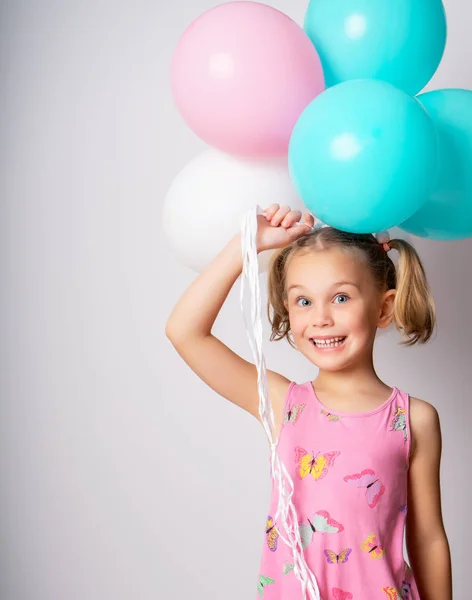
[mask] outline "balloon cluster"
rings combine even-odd
[[[202,14],[183,32],[171,60],[171,88],[178,109],[192,131],[211,147],[179,172],[167,195],[164,211],[164,230],[182,260],[197,271],[205,267],[233,232],[239,229],[241,216],[256,204],[263,207],[275,202],[310,211],[330,226],[357,233],[375,232],[397,226],[404,231],[433,239],[458,239],[472,236],[472,140],[472,91],[457,89],[444,89],[416,95],[432,77],[441,61],[446,41],[446,19],[442,0],[365,0],[354,8],[351,0],[312,0],[307,10],[303,28],[279,10],[258,2],[242,1],[224,3]]]

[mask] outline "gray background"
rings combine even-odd
[[[164,197],[176,173],[205,146],[184,124],[172,102],[168,74],[172,50],[189,22],[217,3],[201,0],[152,1],[98,0],[34,2],[21,0],[1,3],[0,55],[1,59],[1,380],[0,429],[1,549],[0,600],[142,600],[194,598],[209,600],[253,598],[269,498],[268,445],[257,420],[215,394],[184,364],[163,333],[168,314],[195,274],[176,260],[160,230]],[[424,260],[438,308],[439,326],[435,341],[424,347],[400,348],[396,334],[382,335],[377,344],[376,366],[382,379],[434,404],[441,414],[444,444],[442,474],[444,519],[452,549],[456,600],[469,600],[471,471],[470,341],[472,337],[470,263],[472,241],[434,242],[413,238]],[[449,34],[445,56],[428,89],[472,86],[470,21],[472,10],[467,0],[446,0]],[[216,323],[215,333],[245,358],[252,359],[239,306],[239,283],[233,290]],[[268,366],[299,382],[315,378],[317,370],[287,345],[264,344]],[[280,0],[271,3],[302,24],[306,1]]]

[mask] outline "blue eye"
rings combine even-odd
[[[306,298],[302,297],[298,298],[297,298],[296,302],[298,306],[298,304],[299,300],[307,300]]]
[[[304,297],[299,297],[298,299],[297,297],[296,304],[299,306],[305,307],[308,305],[301,305],[300,306],[299,301],[304,300],[309,303],[311,302]],[[336,296],[335,300],[341,297],[342,298],[350,299],[349,298],[349,296],[345,294],[340,294]],[[340,303],[344,303],[346,302],[342,302]]]

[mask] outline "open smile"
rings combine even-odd
[[[317,350],[326,351],[334,351],[342,349],[345,345],[345,343],[347,336],[341,337],[335,337],[327,339],[311,338],[310,341],[314,346]]]

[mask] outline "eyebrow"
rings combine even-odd
[[[346,285],[351,285],[357,288],[358,289],[360,289],[358,285],[353,282],[347,281],[341,281],[333,283],[331,287]],[[305,289],[303,285],[297,284],[293,284],[288,288],[287,292],[295,288]]]

